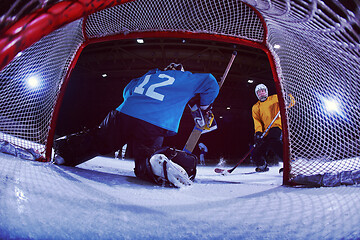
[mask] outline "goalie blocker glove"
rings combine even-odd
[[[214,115],[211,110],[213,105],[201,106],[200,107],[196,104],[195,103],[192,107],[189,103],[189,108],[191,109],[191,113],[194,120],[196,126],[202,130],[210,130],[211,126],[212,127],[214,119]]]

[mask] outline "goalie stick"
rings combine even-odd
[[[220,173],[225,175],[227,173],[231,173],[243,162],[256,147],[262,144],[262,141],[260,140],[261,141],[257,144],[258,143],[253,144],[251,148],[245,155],[233,168],[226,170],[227,169],[216,168],[213,170],[217,173]],[[272,125],[278,117],[280,115],[280,111],[279,111],[270,124],[264,132],[260,137],[262,140],[266,134],[269,130]],[[291,93],[288,95],[290,99],[289,105],[285,108],[290,108],[294,106],[295,104],[295,99],[292,95]]]
[[[203,129],[200,128],[196,125],[195,125],[185,145],[183,149],[183,151],[190,153],[192,152],[196,145],[200,137],[203,132]],[[237,53],[235,50],[232,54],[231,58],[223,75],[220,82],[219,83],[219,88],[220,90],[222,86],[235,58],[237,54]],[[210,130],[212,126],[209,126]]]

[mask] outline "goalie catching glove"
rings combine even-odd
[[[196,104],[195,103],[192,107],[189,103],[189,108],[191,109],[191,113],[194,120],[196,126],[200,129],[204,131],[208,131],[216,129],[216,123],[214,120],[214,115],[211,110],[213,106],[209,105],[205,106],[200,106],[200,107]]]

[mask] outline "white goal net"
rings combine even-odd
[[[262,0],[258,1],[218,0],[139,0],[130,2],[106,1],[101,5],[95,0],[71,1],[37,1],[32,1],[34,9],[22,11],[20,1],[15,1],[18,5],[3,14],[0,20],[1,33],[0,46],[0,139],[26,149],[33,148],[49,159],[56,125],[56,120],[64,90],[71,72],[83,47],[94,42],[142,36],[157,36],[161,37],[182,36],[242,44],[264,50],[268,55],[280,101],[284,132],[285,165],[284,182],[288,184],[308,176],[322,176],[328,174],[339,176],[342,172],[355,176],[360,168],[360,97],[360,3],[356,1],[319,1]],[[285,109],[288,94],[292,94],[297,103],[292,108]],[[49,25],[49,34],[41,35],[42,29]]]

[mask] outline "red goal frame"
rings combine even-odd
[[[283,184],[289,184],[289,174],[290,170],[289,159],[289,139],[284,97],[282,91],[279,77],[277,72],[276,62],[266,43],[267,39],[267,27],[264,19],[257,9],[247,4],[257,15],[261,21],[264,29],[264,37],[261,43],[239,38],[212,34],[169,31],[159,32],[128,33],[127,35],[119,35],[96,38],[88,38],[84,29],[87,15],[121,4],[132,1],[133,0],[105,0],[101,1],[95,0],[82,0],[78,1],[63,1],[55,4],[45,9],[39,9],[29,14],[1,31],[0,46],[0,71],[20,52],[24,50],[45,36],[57,29],[67,24],[83,17],[83,33],[85,40],[80,47],[71,63],[58,97],[53,113],[46,144],[45,158],[50,161],[57,119],[66,88],[71,74],[83,49],[90,44],[100,42],[125,39],[146,38],[188,38],[224,42],[242,45],[262,50],[265,52],[268,57],[272,72],[279,100],[283,132],[284,167]]]

